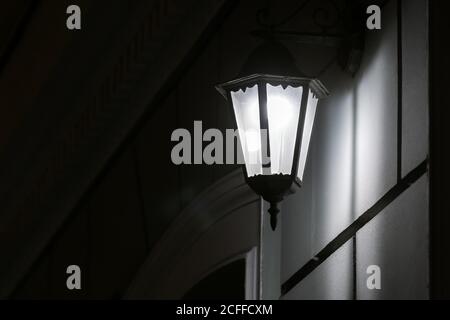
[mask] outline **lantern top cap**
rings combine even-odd
[[[258,84],[269,84],[273,86],[281,86],[285,87],[289,86],[294,87],[306,86],[310,88],[315,95],[321,99],[328,96],[329,92],[320,80],[311,78],[301,77],[282,76],[266,74],[253,74],[248,76],[236,79],[217,85],[216,88],[226,99],[228,92],[235,92],[241,90],[245,91],[245,90]]]
[[[263,74],[286,75],[298,77],[305,77],[304,73],[299,70],[296,64],[295,59],[287,47],[286,47],[280,42],[273,38],[265,38],[249,55],[243,65],[237,78],[240,78],[254,74]]]

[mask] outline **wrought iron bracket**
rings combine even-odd
[[[265,8],[258,11],[257,16],[258,25],[262,28],[253,31],[252,35],[265,39],[273,39],[283,42],[292,42],[302,44],[328,47],[337,49],[337,54],[336,59],[342,70],[351,75],[354,76],[358,70],[363,56],[365,40],[365,10],[363,4],[359,1],[340,1],[340,6],[336,0],[327,0],[328,6],[324,6],[313,9],[312,17],[315,25],[322,31],[315,33],[311,33],[294,30],[282,29],[282,27],[292,20],[308,7],[312,0],[305,0],[288,16],[277,22],[269,22],[269,9]],[[339,29],[338,33],[335,29]]]

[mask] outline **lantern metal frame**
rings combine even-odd
[[[239,129],[231,95],[232,92],[236,92],[240,90],[244,91],[257,85],[258,92],[260,125],[261,130],[266,130],[267,136],[265,137],[261,134],[261,142],[263,138],[267,139],[267,154],[270,159],[270,138],[269,121],[267,113],[267,85],[278,86],[282,86],[284,90],[289,86],[295,88],[302,87],[303,89],[300,105],[300,110],[298,122],[292,162],[291,174],[262,174],[249,177],[245,164],[243,168],[246,182],[254,191],[270,204],[269,212],[271,216],[270,222],[273,230],[275,230],[277,222],[277,216],[279,212],[278,204],[285,196],[295,192],[295,184],[300,188],[302,182],[297,176],[307,109],[310,90],[319,100],[328,96],[329,92],[319,80],[303,77],[282,76],[267,74],[254,74],[246,76],[217,85],[216,88],[227,100],[232,112],[236,128]],[[268,164],[261,164],[263,168],[270,168],[270,163]]]

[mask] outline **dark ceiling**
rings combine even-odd
[[[30,109],[41,88],[48,78],[50,72],[55,65],[70,36],[63,32],[65,10],[63,6],[67,1],[53,1],[17,0],[15,1],[2,2],[0,14],[0,153],[1,155],[14,130],[18,128],[24,116]]]

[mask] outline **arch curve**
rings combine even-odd
[[[250,287],[245,294],[247,298],[257,298],[257,285],[258,263],[261,223],[261,200],[247,185],[239,168],[219,180],[196,197],[177,217],[171,224],[150,253],[143,264],[132,282],[125,295],[125,299],[180,299],[186,291],[212,271],[237,258],[245,257],[247,262],[246,282]]]

